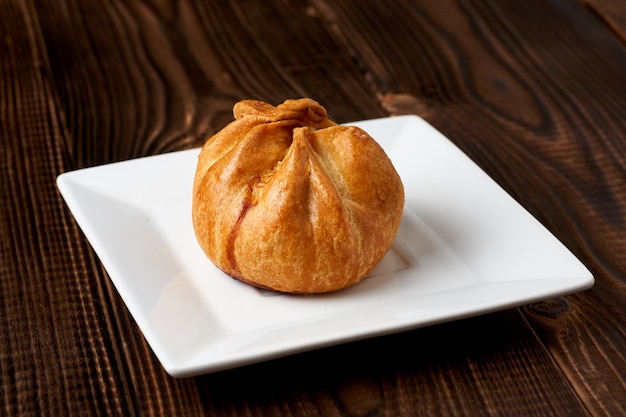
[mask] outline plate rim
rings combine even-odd
[[[124,288],[124,278],[120,277],[114,262],[106,255],[106,251],[97,240],[98,231],[87,214],[80,210],[81,198],[76,192],[76,186],[84,176],[99,172],[104,169],[110,170],[135,164],[140,164],[149,159],[156,161],[160,158],[165,161],[169,158],[179,156],[183,153],[193,154],[199,152],[199,148],[186,150],[150,156],[65,172],[59,175],[56,180],[57,187],[83,233],[100,259],[108,274],[138,326],[162,365],[169,374],[176,377],[185,377],[220,371],[323,347],[425,327],[449,321],[485,314],[587,289],[594,285],[595,280],[590,271],[557,239],[558,243],[570,254],[573,262],[577,262],[581,273],[580,277],[571,277],[560,279],[551,279],[550,282],[563,281],[562,286],[544,292],[542,296],[534,295],[522,297],[515,301],[498,302],[479,308],[470,309],[461,314],[433,317],[429,320],[397,322],[395,326],[382,325],[378,328],[372,327],[369,331],[335,336],[307,343],[294,345],[274,351],[267,349],[254,355],[241,353],[216,362],[194,360],[199,355],[183,360],[173,360],[166,347],[150,332],[146,330],[146,324],[138,315],[137,306],[128,305],[128,289]],[[348,123],[352,125],[371,125],[392,122],[418,123],[421,127],[430,129],[450,144],[487,177],[491,178],[450,140],[425,120],[415,115],[402,115]],[[492,180],[495,185],[530,216],[553,237],[552,233],[518,203],[502,188]]]

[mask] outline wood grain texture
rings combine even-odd
[[[0,308],[0,327],[3,333],[0,351],[1,383],[0,412],[5,415],[67,415],[80,410],[81,402],[89,403],[92,409],[121,412],[124,408],[123,379],[108,365],[119,346],[112,346],[109,338],[102,338],[101,331],[107,324],[98,307],[103,295],[92,283],[93,274],[98,271],[97,264],[78,232],[54,187],[54,179],[67,163],[64,131],[59,122],[53,88],[42,69],[45,62],[35,17],[25,4],[3,1],[0,15],[10,17],[2,21],[2,77],[0,190],[0,277],[0,295],[3,302]],[[101,391],[99,385],[109,386],[111,390]]]
[[[420,114],[449,136],[553,232],[593,270],[598,280],[593,290],[568,298],[576,308],[555,319],[547,320],[533,313],[528,317],[593,415],[625,415],[626,384],[625,329],[624,323],[626,267],[625,178],[626,86],[621,80],[626,69],[626,51],[623,44],[591,15],[585,14],[579,5],[560,2],[527,2],[521,7],[465,2],[445,8],[430,2],[419,6],[407,2],[383,7],[368,15],[375,34],[385,26],[410,27],[396,20],[391,25],[384,13],[399,19],[420,19],[430,23],[406,37],[420,40],[418,44],[408,42],[400,54],[390,45],[381,45],[373,54],[366,48],[361,55],[376,56],[369,68],[391,112]],[[410,60],[425,48],[427,44],[433,52],[427,59]],[[411,79],[401,74],[412,70],[429,80]],[[336,19],[347,22],[355,16],[347,13]],[[363,45],[375,45],[374,34]],[[345,32],[357,31],[343,23]],[[384,71],[379,70],[381,61],[387,64]],[[406,85],[393,85],[400,78]]]
[[[291,1],[150,1],[4,0],[0,6],[0,415],[321,415],[326,416],[491,415],[612,416],[625,414],[626,382],[626,146],[626,48],[616,29],[580,2],[558,0],[521,2],[328,0]],[[338,122],[408,113],[421,115],[452,139],[573,251],[593,271],[598,283],[589,291],[517,309],[391,336],[344,345],[196,378],[174,380],[163,371],[58,194],[54,182],[57,175],[68,170],[197,146],[231,119],[231,106],[243,97],[276,102],[299,95],[316,98]],[[619,3],[603,0],[601,9],[617,19]]]
[[[306,15],[305,5],[287,7],[276,1],[261,5],[257,2],[205,3],[181,2],[171,6],[139,2],[115,3],[70,1],[60,7],[56,4],[40,14],[46,47],[50,57],[52,76],[58,89],[65,124],[71,128],[71,150],[79,167],[186,148],[196,146],[232,119],[232,106],[238,100],[249,97],[277,103],[287,98],[310,96],[324,103],[331,103],[328,109],[337,121],[349,120],[356,113],[368,118],[384,115],[359,80],[358,73],[315,19]],[[83,17],[87,14],[99,19],[88,24],[104,27],[108,30],[89,30]],[[353,109],[351,114],[343,108],[348,103],[361,109],[358,113]],[[292,22],[297,29],[286,26],[284,22]]]
[[[607,0],[580,0],[580,3],[584,5],[591,13],[596,15],[607,27],[613,31],[616,37],[626,44],[626,4],[622,2]]]

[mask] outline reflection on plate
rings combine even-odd
[[[225,276],[204,255],[195,240],[191,222],[191,190],[198,149],[121,162],[62,174],[56,184],[159,360],[171,375],[181,377],[217,371],[326,346],[420,327],[517,306],[589,288],[594,280],[588,270],[554,237],[457,148],[430,125],[414,115],[352,123],[368,131],[386,150],[403,180],[406,196],[405,212],[398,236],[390,252],[366,280],[351,288],[333,294],[308,296],[281,295],[256,289]]]

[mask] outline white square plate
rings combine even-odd
[[[406,197],[404,218],[394,246],[373,273],[361,283],[346,290],[326,295],[304,296],[279,295],[254,288],[226,276],[207,259],[196,242],[191,221],[191,189],[199,149],[154,156],[65,173],[58,177],[58,188],[152,348],[167,372],[178,378],[217,371],[339,343],[407,330],[504,309],[586,289],[593,285],[593,276],[561,243],[443,135],[417,116],[403,116],[352,123],[368,131],[386,150],[404,182]]]

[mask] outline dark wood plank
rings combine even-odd
[[[625,242],[624,119],[624,48],[599,21],[574,2],[532,2],[496,5],[479,2],[352,1],[270,2],[104,2],[12,0],[0,4],[1,64],[0,141],[0,330],[0,409],[8,415],[116,414],[121,415],[414,415],[617,415],[624,412],[624,300]],[[455,141],[590,266],[599,279],[594,290],[520,311],[514,310],[377,339],[355,343],[198,378],[177,380],[165,375],[54,188],[54,177],[65,170],[196,146],[229,120],[233,102],[250,97],[276,102],[295,95],[316,97],[339,122],[402,113],[421,114]]]
[[[583,260],[598,278],[593,290],[566,299],[571,308],[557,317],[547,319],[539,313],[527,315],[591,412],[596,415],[623,415],[626,411],[622,398],[626,398],[625,318],[626,238],[626,161],[624,157],[626,138],[626,85],[623,81],[626,65],[626,48],[602,23],[576,3],[558,2],[526,2],[522,4],[488,4],[481,2],[416,3],[408,2],[380,5],[376,2],[361,2],[363,13],[356,16],[352,7],[338,3],[329,19],[335,27],[340,27],[357,54],[368,58],[366,70],[375,81],[387,107],[392,113],[417,113],[429,120],[455,141]],[[402,28],[405,32],[393,32],[405,40],[402,47],[397,46],[397,37],[390,35],[383,44],[378,36],[387,27]],[[357,28],[366,18],[372,30],[364,33]]]
[[[580,3],[587,7],[590,12],[595,15],[611,30],[612,30],[617,38],[621,39],[622,42],[626,43],[626,3],[615,0],[580,0]]]
[[[232,9],[201,10],[204,5],[186,6],[172,10],[138,4],[128,6],[77,3],[14,2],[2,4],[2,134],[2,173],[1,260],[3,278],[1,292],[2,361],[1,408],[8,415],[154,414],[181,415],[201,413],[205,409],[216,409],[210,396],[198,391],[194,380],[177,380],[165,375],[65,207],[53,185],[57,175],[66,170],[198,145],[212,132],[230,120],[231,104],[242,98],[273,94],[262,99],[278,101],[297,94],[281,71],[274,70],[271,57],[244,54],[255,41],[248,36],[227,40],[222,37],[230,25],[240,25]],[[239,397],[217,409],[220,414],[242,415]],[[262,70],[276,78],[271,86],[262,78],[248,76],[234,79],[245,70],[255,73]],[[212,19],[206,28],[197,21],[198,15]],[[283,71],[294,73],[305,70],[305,64]],[[254,413],[265,414],[267,407],[260,403]],[[216,43],[220,47],[215,52],[205,47]],[[368,101],[364,92],[357,106]],[[224,396],[221,390],[211,394],[216,398]],[[233,34],[246,34],[244,29],[236,29]],[[258,59],[265,59],[265,68],[258,65]],[[245,94],[239,83],[252,91]]]
[[[0,341],[0,415],[69,415],[82,413],[86,403],[89,409],[112,414],[123,414],[126,409],[134,409],[128,402],[128,379],[120,374],[120,366],[110,367],[111,359],[119,355],[120,346],[101,333],[107,328],[108,318],[101,306],[106,302],[97,281],[105,279],[54,187],[55,176],[67,165],[66,136],[60,121],[52,86],[45,70],[46,61],[36,16],[23,2],[1,2],[0,7],[0,71],[0,292],[0,326],[3,336]]]
[[[186,2],[170,7],[148,2],[132,2],[124,4],[90,3],[69,1],[60,7],[56,2],[38,9],[53,79],[58,90],[65,124],[70,129],[71,151],[77,167],[86,166],[196,146],[232,119],[232,105],[243,98],[255,98],[278,104],[288,98],[309,96],[328,104],[330,114],[339,121],[345,121],[356,115],[365,118],[384,116],[359,76],[358,71],[315,18],[307,18],[305,5],[289,6],[278,3],[240,2],[225,3],[209,2]]]

